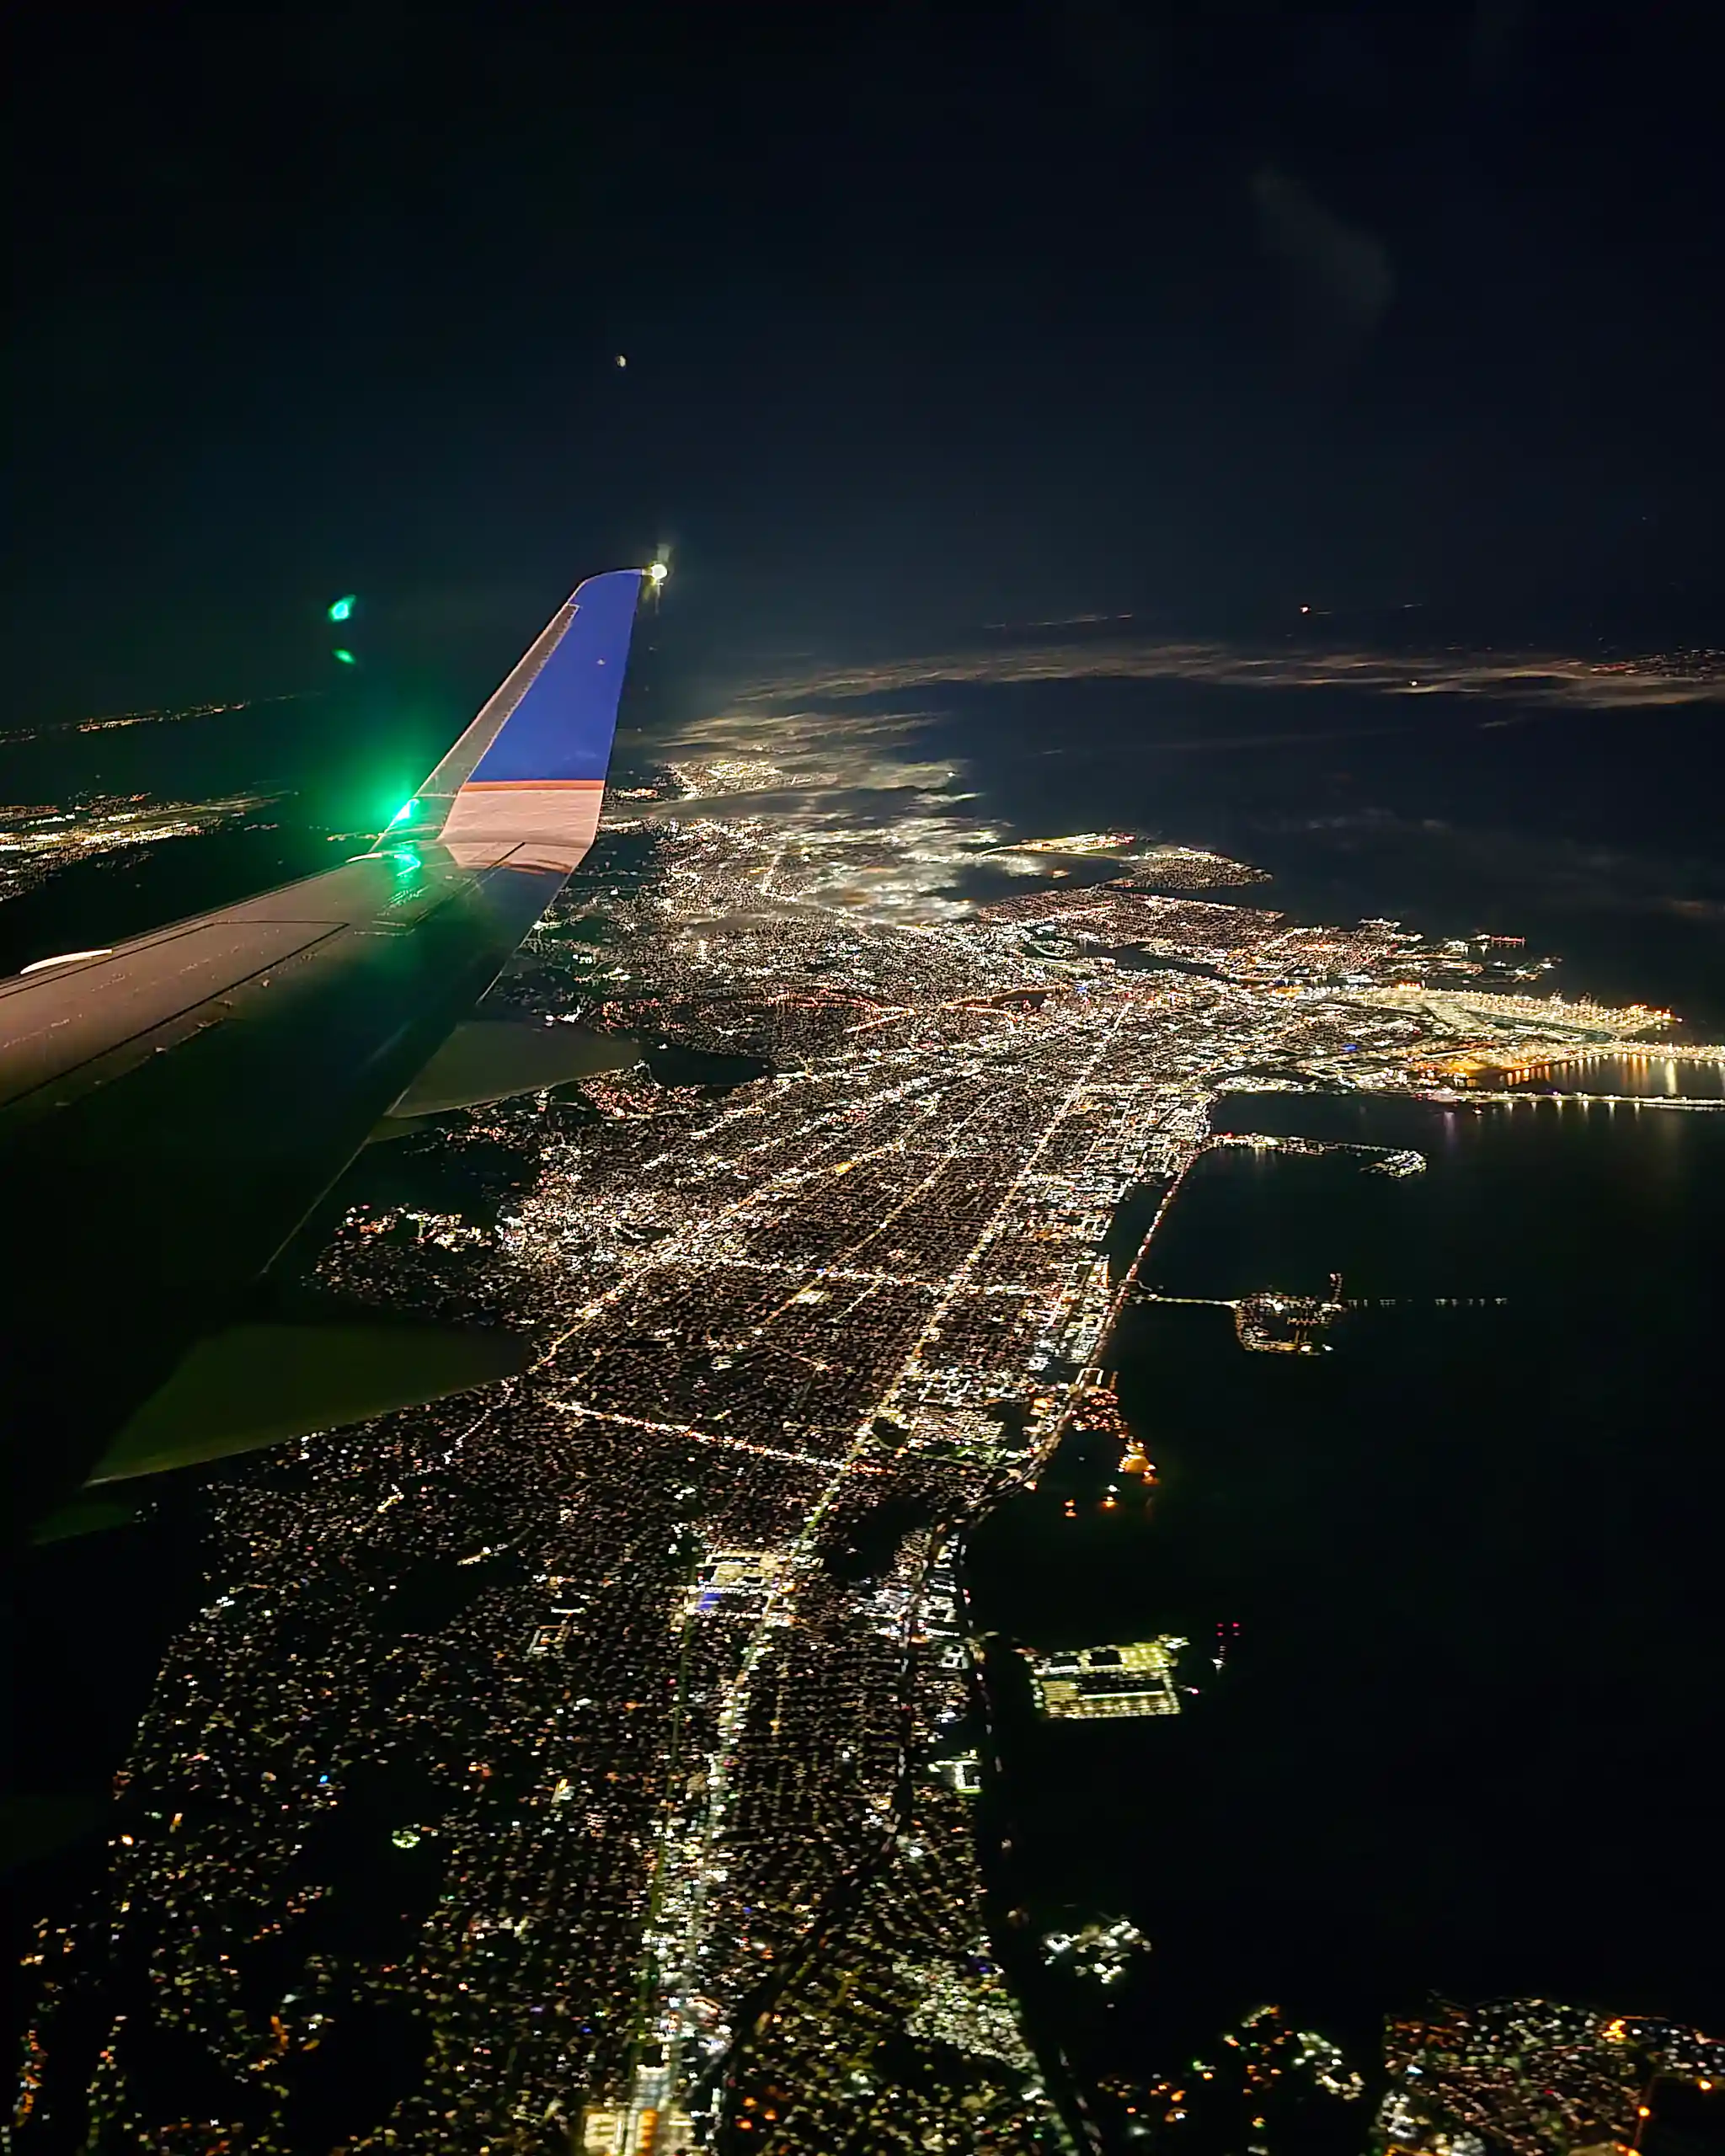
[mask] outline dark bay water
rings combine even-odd
[[[1710,1857],[1722,1610],[1715,1550],[1725,1489],[1714,1342],[1725,1278],[1725,1115],[1493,1107],[1274,1094],[1219,1103],[1216,1127],[1422,1149],[1429,1171],[1392,1181],[1348,1161],[1219,1150],[1194,1170],[1144,1267],[1147,1283],[1171,1294],[1231,1296],[1266,1286],[1321,1292],[1332,1270],[1361,1299],[1322,1356],[1244,1353],[1226,1310],[1139,1306],[1112,1344],[1124,1406],[1162,1476],[1147,1508],[1096,1439],[1076,1441],[1039,1490],[1014,1497],[974,1538],[969,1570],[979,1620],[1038,1645],[1229,1630],[1227,1666],[1177,1720],[1042,1726],[1009,1710],[1003,1734],[1017,1876],[1033,1916],[1069,1905],[1130,1914],[1155,1945],[1119,2004],[1088,2015],[1078,2039],[1097,2064],[1147,2065],[1168,2043],[1268,1999],[1366,2045],[1382,2013],[1438,1989],[1464,1998],[1512,1991],[1664,2009],[1707,2026],[1725,2017],[1725,1886]]]

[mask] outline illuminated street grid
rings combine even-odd
[[[1563,2156],[1574,2148],[1638,2147],[1646,2121],[1658,2115],[1661,2091],[1685,2084],[1706,2097],[1725,2091],[1725,2042],[1655,2017],[1617,2015],[1535,1999],[1510,1999],[1466,2008],[1434,2001],[1426,2018],[1387,2025],[1386,2053],[1391,2083],[1378,2111],[1375,2147],[1451,2151],[1457,2156],[1513,2152],[1514,2156]]]
[[[524,1190],[494,1223],[453,1207],[355,1212],[323,1262],[333,1283],[379,1300],[533,1327],[544,1345],[536,1369],[505,1388],[311,1440],[240,1468],[218,1486],[210,1603],[171,1649],[120,1784],[105,1891],[80,1921],[42,1929],[19,2144],[211,2151],[763,2148],[773,2152],[1055,2148],[1054,2114],[985,1943],[969,1818],[968,1668],[944,1537],[1046,1456],[1083,1399],[1124,1282],[1110,1286],[1102,1238],[1129,1188],[1175,1186],[1208,1137],[1208,1103],[1231,1081],[1408,1086],[1450,1020],[1354,994],[1447,963],[1388,922],[1327,931],[1249,910],[1105,889],[1028,896],[977,915],[906,926],[803,904],[797,889],[833,878],[830,846],[779,816],[667,823],[627,873],[603,850],[533,943],[503,1000],[700,1049],[771,1057],[776,1072],[722,1096],[627,1074],[588,1084],[585,1104],[525,1102],[462,1117],[416,1145],[440,1174],[502,1154]],[[1117,967],[1125,945],[1177,953],[1211,972]]]

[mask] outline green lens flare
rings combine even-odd
[[[352,616],[356,602],[356,595],[346,595],[333,603],[328,609],[328,617],[331,622],[344,622]]]
[[[333,653],[333,656],[338,662],[348,665],[354,665],[357,664],[356,657],[351,651],[342,648],[336,648]]]

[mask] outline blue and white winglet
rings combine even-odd
[[[596,834],[640,590],[653,573],[629,569],[590,578],[578,588],[424,785],[410,808],[411,836],[438,836],[460,866],[480,867],[502,862],[568,873],[581,861]]]

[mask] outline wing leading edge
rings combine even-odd
[[[0,984],[0,1199],[24,1262],[0,1310],[8,1517],[26,1526],[98,1470],[107,1449],[191,1351],[235,1321],[250,1286],[463,1019],[593,842],[644,572],[624,569],[590,579],[576,590],[375,849],[333,871],[72,962]]]

